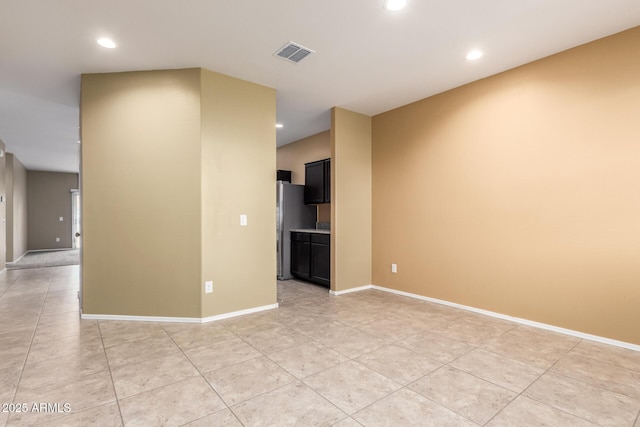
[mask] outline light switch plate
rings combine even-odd
[[[393,273],[397,273],[397,264],[391,264],[391,272]]]
[[[205,293],[212,293],[213,289],[213,285],[212,281],[206,281],[205,284]]]
[[[245,214],[241,214],[240,217],[240,225],[243,226],[247,226],[247,215]]]

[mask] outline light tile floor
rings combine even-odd
[[[640,427],[640,353],[531,328],[443,306],[372,290],[332,297],[322,288],[294,281],[278,283],[279,309],[203,325],[168,323],[78,320],[78,266],[7,271],[0,276],[0,401],[7,412],[0,412],[0,425],[99,426],[287,426],[410,426],[619,426]],[[42,404],[59,404],[57,413],[52,411]],[[72,411],[64,412],[66,402]]]

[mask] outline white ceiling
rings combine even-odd
[[[404,11],[392,13],[382,9],[382,0],[129,0],[0,0],[0,137],[29,170],[78,171],[80,74],[84,73],[201,67],[276,88],[278,119],[285,127],[277,131],[279,146],[329,128],[329,108],[337,105],[370,116],[640,24],[640,0],[411,0]],[[296,65],[271,55],[287,41],[294,41],[317,51]],[[118,42],[119,48],[110,51],[96,45],[95,39],[106,35]],[[470,48],[484,49],[485,57],[470,63],[463,58]]]

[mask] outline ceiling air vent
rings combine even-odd
[[[273,54],[284,59],[292,62],[297,63],[309,55],[316,52],[293,42],[289,42],[282,47],[277,51]]]

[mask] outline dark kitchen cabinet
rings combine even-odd
[[[326,234],[297,232],[291,232],[291,272],[294,277],[328,287],[330,287],[330,235]]]
[[[310,280],[323,286],[330,287],[330,235],[324,234],[311,234],[310,279]]]
[[[291,232],[291,274],[296,277],[306,280],[310,280],[311,241],[309,233],[305,233]]]
[[[305,180],[304,203],[307,204],[321,204],[330,202],[331,188],[330,174],[331,168],[330,159],[326,159],[318,161],[305,164]]]

